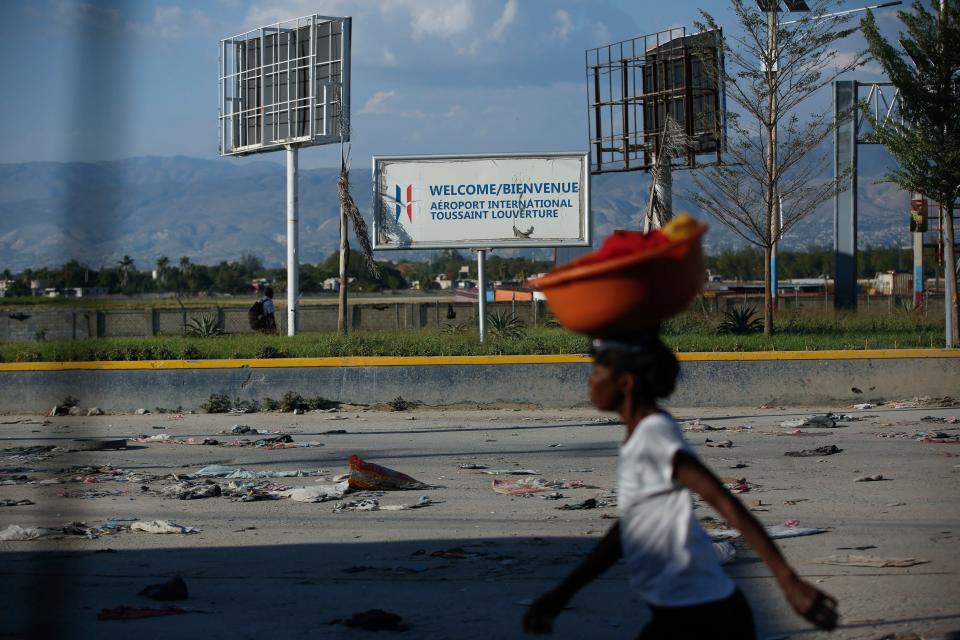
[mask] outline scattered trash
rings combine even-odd
[[[748,464],[740,462],[739,462],[728,468],[733,469],[738,469],[747,468]]]
[[[488,465],[481,464],[475,463],[465,463],[457,465],[459,469],[472,470],[476,470],[489,469]]]
[[[563,447],[565,446],[561,443],[555,443],[547,445],[548,448],[558,448]]]
[[[589,498],[578,503],[566,504],[556,507],[559,510],[586,510],[611,506],[611,504],[605,501],[594,498]]]
[[[732,448],[733,442],[729,440],[718,441],[714,441],[708,438],[705,440],[705,444],[707,447],[722,448]]]
[[[836,550],[861,550],[859,551],[873,549],[877,548],[876,545],[861,545],[863,546],[841,547],[837,547]]]
[[[177,576],[166,582],[147,586],[138,594],[148,598],[159,601],[165,601],[184,600],[188,598],[188,592],[186,584],[181,576]]]
[[[137,415],[144,415],[151,414],[149,410],[145,408],[139,408],[134,412],[136,416]]]
[[[827,529],[817,528],[807,528],[796,526],[788,526],[781,524],[764,527],[770,539],[778,539],[794,537],[799,537],[826,533]],[[741,533],[735,529],[718,529],[708,528],[707,532],[714,541],[731,540],[737,539],[741,537]]]
[[[321,469],[315,470],[265,471],[249,471],[241,468],[221,465],[209,465],[192,474],[192,477],[218,477],[228,479],[278,478],[285,477],[300,477],[319,476],[327,472]]]
[[[331,430],[326,430],[319,433],[322,435],[334,435],[347,434],[348,432],[342,429],[335,429]]]
[[[4,499],[0,501],[0,507],[22,506],[35,505],[36,503],[29,499]]]
[[[751,485],[744,479],[734,479],[722,478],[721,481],[726,489],[732,493],[737,494],[744,493],[750,491]]]
[[[539,496],[541,499],[550,500],[556,500],[566,498],[563,494],[558,491],[555,491]]]
[[[876,408],[877,405],[870,403],[860,403],[853,405],[852,409],[859,410],[868,410]]]
[[[909,567],[928,563],[931,561],[913,558],[887,558],[859,555],[834,555],[823,558],[815,559],[812,561],[819,564],[882,568],[893,567]]]
[[[128,620],[177,615],[189,613],[187,610],[177,607],[153,608],[124,606],[102,609],[97,615],[97,619],[102,621],[109,620]]]
[[[104,411],[97,407],[92,407],[87,410],[86,416],[99,416],[104,415]]]
[[[957,400],[949,396],[939,397],[922,396],[916,397],[910,400],[900,400],[886,403],[896,409],[911,408],[952,408],[958,406]]]
[[[362,500],[343,502],[339,502],[334,506],[333,513],[339,513],[345,511],[375,511],[380,510],[379,503],[376,499],[362,499]]]
[[[164,486],[161,492],[164,496],[181,500],[187,500],[200,499],[220,496],[222,493],[221,487],[214,482],[208,480],[203,482],[195,483],[188,481],[182,481],[172,485]]]
[[[682,427],[684,431],[700,432],[707,431],[718,431],[725,430],[725,427],[714,427],[708,424],[704,423],[703,424],[699,418],[688,422],[684,423]]]
[[[186,534],[200,532],[195,528],[176,524],[167,520],[155,520],[151,521],[141,521],[133,522],[130,526],[130,531],[140,531],[155,534]]]
[[[494,492],[507,495],[526,495],[548,491],[548,483],[545,479],[537,477],[526,477],[519,479],[494,479],[492,482],[492,488]]]
[[[150,436],[142,435],[132,441],[144,444],[166,444],[189,445],[204,445],[215,446],[220,444],[218,440],[211,438],[195,438],[191,437],[185,438],[178,438],[166,433],[163,433]]]
[[[538,471],[530,469],[499,469],[497,470],[484,470],[483,473],[489,475],[540,475]]]
[[[792,457],[815,457],[832,455],[844,451],[835,445],[828,445],[812,449],[808,449],[797,451],[789,451],[784,453],[785,456]]]
[[[344,481],[339,483],[330,485],[320,485],[294,488],[283,493],[295,501],[313,503],[342,499],[349,487],[349,481]]]
[[[878,481],[891,480],[889,478],[885,478],[882,474],[874,474],[856,478],[853,482],[869,482]]]
[[[407,631],[410,627],[403,622],[402,617],[394,613],[379,609],[373,609],[355,614],[341,624],[347,627],[371,631]]]
[[[780,426],[790,428],[799,428],[803,427],[814,428],[836,428],[836,421],[832,415],[817,415],[796,419],[787,420],[780,423]]]
[[[220,431],[221,434],[244,435],[258,435],[262,433],[259,430],[248,425],[236,424],[229,430]]]
[[[22,527],[16,524],[12,524],[0,532],[0,541],[29,541],[57,534],[59,530],[33,527]]]
[[[717,555],[719,561],[721,565],[728,565],[735,561],[737,554],[736,547],[729,541],[712,542],[713,548]]]
[[[351,455],[349,459],[350,474],[349,479],[349,485],[350,489],[371,490],[396,490],[429,488],[429,486],[403,473],[372,463],[364,461],[356,455]]]
[[[796,519],[788,519],[783,522],[785,527],[789,527],[794,528],[799,526],[800,524],[800,520]]]
[[[103,440],[95,438],[84,438],[77,440],[71,440],[67,448],[71,451],[113,451],[119,449],[127,449],[127,442],[126,438]]]

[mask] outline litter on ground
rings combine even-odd
[[[397,490],[429,488],[429,486],[405,474],[395,470],[362,460],[356,455],[351,455],[349,459],[350,474],[349,479],[349,485],[350,489],[369,490]]]
[[[887,558],[859,555],[848,555],[834,555],[813,560],[813,562],[820,564],[883,568],[890,567],[909,567],[917,565],[929,563],[931,561],[913,558]]]
[[[832,455],[844,451],[835,445],[828,445],[812,449],[808,449],[797,451],[789,451],[784,453],[785,456],[792,457],[815,457]]]

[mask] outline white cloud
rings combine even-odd
[[[181,7],[170,5],[160,5],[155,7],[153,19],[150,24],[150,30],[165,39],[175,39],[183,36],[184,22],[184,13]]]
[[[602,46],[611,42],[612,38],[608,27],[602,22],[591,24],[591,33],[594,46]]]
[[[384,47],[381,61],[383,65],[391,67],[396,66],[398,64],[396,56],[388,48]]]
[[[408,15],[412,37],[416,40],[421,40],[427,37],[435,37],[448,40],[456,38],[473,25],[473,8],[470,0],[394,0],[384,4],[384,9],[388,11],[395,8],[405,11]]]
[[[378,91],[370,98],[366,102],[360,112],[364,114],[381,114],[389,112],[386,102],[398,94],[394,89],[389,91]]]
[[[562,9],[558,9],[554,14],[553,19],[556,25],[549,35],[550,40],[558,40],[562,42],[566,42],[573,28],[573,22],[568,12]]]
[[[464,111],[460,104],[453,104],[443,115],[444,118],[453,118],[461,115]]]
[[[499,40],[503,35],[508,26],[515,20],[517,12],[517,0],[507,0],[500,15],[489,31],[488,36],[490,39]]]
[[[269,24],[293,19],[318,13],[330,16],[355,16],[363,11],[358,11],[356,4],[345,0],[325,0],[322,4],[322,9],[318,9],[318,3],[313,0],[278,0],[272,2],[252,5],[245,20],[246,28],[253,29]]]

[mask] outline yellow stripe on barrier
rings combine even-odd
[[[507,365],[589,363],[592,359],[587,355],[502,355],[504,356],[362,357],[178,360],[47,362],[0,363],[0,372],[95,370],[173,370],[196,369],[280,368],[457,365]],[[677,354],[679,360],[689,362],[726,361],[856,360],[869,359],[960,358],[960,350],[936,349],[888,349],[882,350],[785,351],[741,352],[693,352]]]

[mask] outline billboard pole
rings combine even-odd
[[[480,248],[477,252],[478,284],[478,302],[479,324],[479,339],[481,344],[485,342],[486,324],[486,281],[485,264],[486,250]]]
[[[294,145],[287,145],[286,149],[287,169],[287,336],[297,336],[298,324],[298,297],[299,291],[298,236],[298,148]]]

